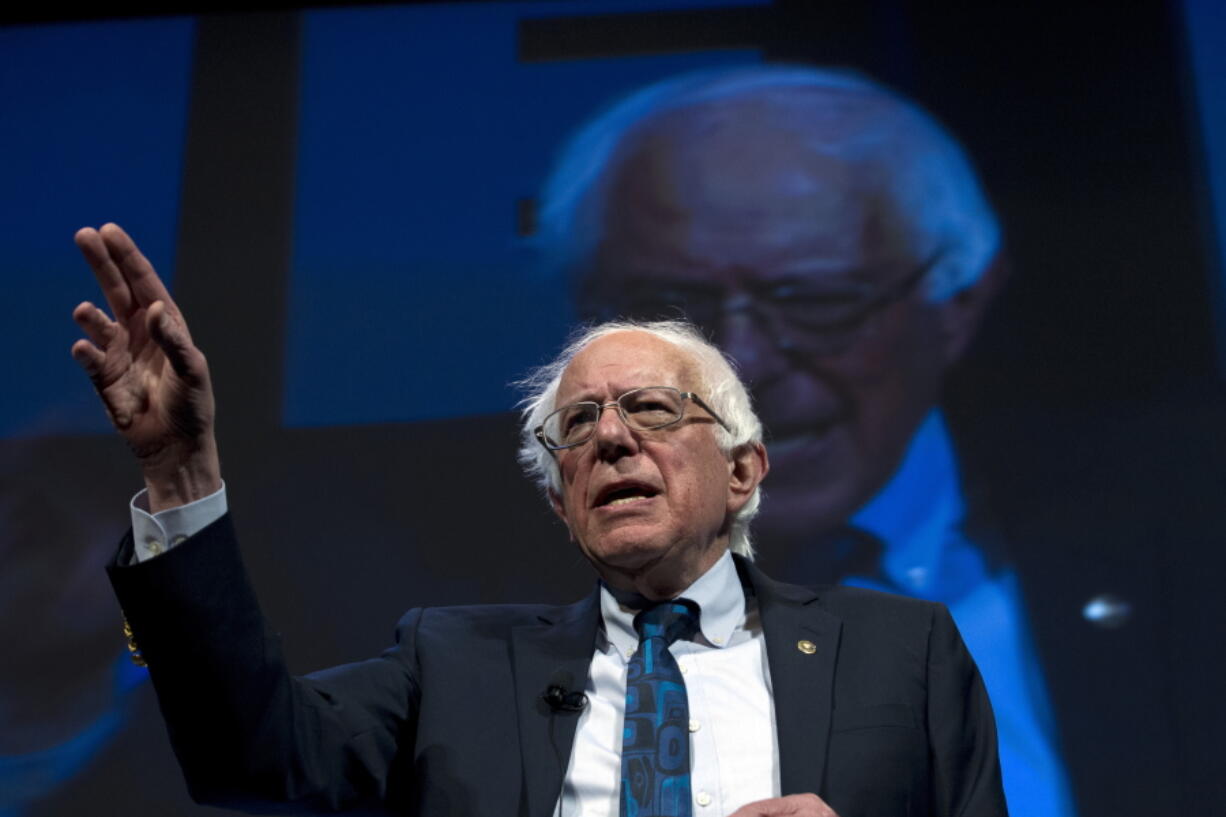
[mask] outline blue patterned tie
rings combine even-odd
[[[627,686],[622,755],[620,817],[691,817],[688,699],[682,674],[668,648],[675,640],[692,636],[698,629],[699,606],[688,599],[678,599],[642,611],[635,617],[634,626],[640,637],[639,649],[628,663]]]

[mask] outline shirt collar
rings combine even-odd
[[[922,592],[937,576],[947,543],[960,540],[957,530],[963,519],[965,510],[956,460],[949,434],[939,410],[934,408],[924,419],[910,443],[901,465],[883,489],[849,521],[852,525],[872,533],[884,543],[883,570],[894,583],[913,592]]]
[[[718,561],[705,573],[677,597],[693,600],[700,608],[700,630],[703,640],[712,647],[721,648],[728,645],[734,631],[744,624],[746,612],[744,591],[730,552],[726,551]],[[601,610],[606,641],[624,656],[637,650],[639,639],[633,627],[634,615],[650,603],[636,594],[614,590],[601,581]]]

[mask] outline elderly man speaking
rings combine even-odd
[[[751,565],[748,529],[769,464],[746,390],[721,354],[685,323],[605,324],[582,332],[553,363],[528,378],[522,458],[600,579],[594,593],[572,606],[483,606],[411,610],[399,623],[396,644],[380,657],[299,678],[291,677],[243,569],[224,495],[213,425],[214,405],[206,361],[155,271],[120,227],[80,230],[76,241],[95,272],[114,318],[85,302],[73,314],[86,336],[71,349],[139,462],[146,485],[110,574],[141,656],[147,662],[190,792],[199,801],[244,809],[330,811],[377,804],[408,815],[542,815],[1004,815],[994,723],[982,682],[946,610],[938,605],[851,588],[806,589],[774,582]]]

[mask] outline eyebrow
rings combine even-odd
[[[613,390],[613,399],[607,402],[614,402],[622,396],[632,391],[645,388],[660,387],[676,388],[680,391],[685,392],[691,390],[665,382],[657,382],[653,381]],[[606,403],[597,393],[590,391],[579,392],[579,397],[563,402],[555,399],[555,409],[581,402]]]

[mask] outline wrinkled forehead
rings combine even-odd
[[[672,386],[684,391],[701,389],[700,367],[692,355],[679,346],[654,334],[642,331],[620,331],[595,339],[577,353],[562,373],[554,403],[556,407],[583,400],[612,401],[629,390],[649,386]]]
[[[832,269],[889,267],[894,260],[910,261],[927,256],[931,240],[918,228],[921,218],[898,192],[910,187],[914,164],[904,155],[915,138],[903,127],[908,111],[869,94],[808,93],[792,88],[788,98],[754,96],[714,102],[670,111],[645,123],[627,139],[606,181],[602,224],[606,247],[613,246],[616,252],[649,254],[657,266],[661,257],[701,253],[705,262],[717,257],[728,265],[756,268],[805,263],[806,269],[819,271],[825,261]]]
[[[750,164],[759,165],[782,162],[815,175],[829,174],[845,185],[866,187],[874,180],[865,165],[887,163],[925,136],[922,118],[895,99],[870,89],[788,87],[763,89],[723,99],[708,100],[661,112],[648,118],[628,132],[615,162],[621,172],[641,160],[667,156],[671,166],[681,169],[702,165],[704,160],[737,158],[741,160],[722,167],[725,172]]]

